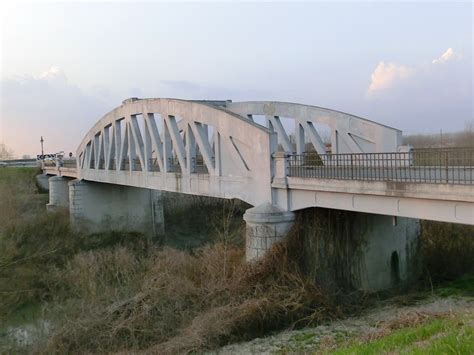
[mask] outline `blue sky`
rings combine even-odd
[[[462,130],[466,122],[473,121],[472,62],[472,3],[401,3],[324,3],[238,3],[113,3],[74,2],[68,3],[7,4],[2,6],[1,63],[1,97],[0,140],[13,148],[17,154],[37,154],[39,135],[44,134],[50,151],[73,150],[91,125],[103,114],[119,104],[125,97],[173,97],[203,99],[270,100],[292,101],[328,107],[349,112],[399,128],[408,133]],[[71,132],[64,138],[64,130]]]

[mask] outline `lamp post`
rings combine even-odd
[[[43,144],[44,140],[42,136],[41,137],[40,141],[41,145],[41,154],[43,162],[44,162],[44,155]]]

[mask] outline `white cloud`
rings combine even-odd
[[[37,78],[42,79],[54,78],[60,76],[66,77],[65,76],[64,72],[58,67],[56,66],[52,66],[47,70],[42,72]]]
[[[461,57],[459,54],[455,53],[453,49],[452,48],[448,48],[439,58],[433,60],[431,64],[445,63],[451,60],[453,60]]]
[[[371,75],[371,82],[367,92],[370,95],[376,92],[391,88],[397,85],[401,80],[409,78],[415,75],[421,71],[429,69],[430,68],[412,67],[406,66],[394,63],[386,63],[381,60]],[[434,65],[448,62],[456,59],[460,59],[461,55],[455,52],[452,48],[448,48],[439,58],[433,60],[432,63]]]
[[[403,130],[408,128],[412,131],[435,131],[441,129],[448,131],[461,130],[465,122],[472,120],[473,114],[472,57],[468,55],[461,56],[450,48],[434,61],[411,66],[405,66],[391,63],[387,64],[380,62],[371,75],[371,82],[367,92],[366,100],[368,116],[375,120],[387,123]]]
[[[391,87],[398,80],[410,77],[414,73],[413,69],[406,66],[396,64],[392,63],[379,62],[379,63],[373,72],[371,76],[371,82],[368,91],[369,94],[377,91],[386,89]]]
[[[56,66],[51,66],[48,70],[44,71],[39,75],[34,77],[35,79],[40,80],[46,81],[51,85],[60,86],[67,85],[67,78],[63,70]]]

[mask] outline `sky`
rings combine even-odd
[[[17,156],[28,154],[34,156],[40,152],[40,136],[44,136],[46,153],[75,151],[82,138],[99,118],[129,97],[172,97],[188,99],[274,100],[310,104],[347,112],[401,129],[406,134],[457,131],[473,120],[473,4],[469,2],[372,2],[303,2],[182,2],[41,2],[29,3],[4,1],[0,7],[0,142],[12,148]]]

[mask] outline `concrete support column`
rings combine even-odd
[[[69,183],[70,211],[71,224],[74,229],[90,233],[110,231],[140,232],[153,238],[157,238],[164,235],[164,220],[162,195],[161,191],[148,189],[78,180],[74,180]]]
[[[353,285],[364,290],[377,291],[399,286],[405,286],[417,279],[421,271],[420,266],[420,241],[421,227],[420,220],[412,218],[356,213],[352,230],[353,235],[358,235],[361,241],[359,252],[359,258],[355,258],[352,268],[353,274],[359,276],[353,278]]]
[[[298,211],[301,227],[300,232],[301,252],[304,268],[310,278],[327,289],[335,291],[339,289],[350,290],[362,290],[371,292],[380,291],[396,287],[404,287],[417,280],[420,272],[420,221],[415,219],[328,209],[318,208],[313,208],[305,210]]]
[[[46,205],[47,211],[56,211],[62,209],[67,209],[69,206],[69,193],[68,182],[69,180],[63,177],[59,176],[56,176],[49,178],[49,203]]]
[[[290,210],[290,190],[288,187],[288,180],[287,178],[290,172],[290,162],[291,152],[276,152],[272,154],[273,162],[273,184],[279,187],[272,189],[272,200],[275,205],[280,207],[286,210]]]
[[[290,159],[291,153],[289,152],[280,152],[282,151],[273,153],[272,157],[274,162],[274,179],[280,180],[278,181],[285,184],[287,183],[287,176],[289,175],[290,163]]]
[[[49,190],[49,179],[50,177],[46,174],[43,173],[36,176],[36,184],[40,192],[48,192]]]
[[[295,218],[294,213],[285,211],[269,203],[266,203],[247,210],[243,217],[246,222],[246,261],[252,261],[257,260],[264,256],[267,251],[276,243],[284,239],[292,226]]]

